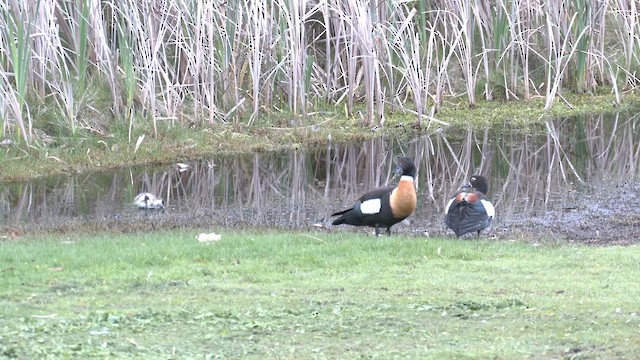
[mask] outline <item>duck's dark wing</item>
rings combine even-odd
[[[460,192],[450,200],[446,208],[445,224],[455,232],[456,236],[461,236],[467,233],[483,230],[489,226],[494,216],[494,210],[492,204],[480,193],[470,193]]]
[[[389,197],[395,186],[386,186],[371,190],[362,195],[354,204],[351,208],[331,214],[334,216],[341,216],[333,221],[333,225],[348,224],[358,226],[374,226],[376,222],[380,222],[379,217],[384,215],[390,212]]]

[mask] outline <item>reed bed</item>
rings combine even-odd
[[[386,112],[407,111],[424,125],[449,97],[464,97],[472,107],[480,100],[544,98],[547,110],[566,92],[589,93],[601,88],[612,91],[620,102],[620,94],[638,87],[640,28],[638,6],[634,0],[495,1],[465,0],[440,0],[428,2],[397,0],[379,1],[365,0],[325,1],[272,0],[233,2],[214,0],[184,1],[90,0],[46,0],[25,2],[12,0],[0,4],[0,105],[1,136],[37,144],[45,135],[70,136],[82,131],[104,131],[122,127],[130,133],[140,128],[156,135],[159,127],[205,125],[228,122],[250,125],[269,121],[268,113],[285,112],[295,120],[313,112],[335,108],[350,115],[361,114],[363,125],[383,125]]]

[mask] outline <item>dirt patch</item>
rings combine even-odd
[[[640,243],[638,232],[640,228],[640,182],[623,182],[597,181],[594,185],[584,186],[575,194],[552,196],[546,204],[522,214],[517,211],[503,211],[497,206],[497,218],[490,229],[482,233],[481,237],[493,237],[501,239],[518,239],[530,241],[558,241],[598,246],[631,245]],[[442,227],[426,227],[430,235],[452,235],[452,232]]]
[[[482,232],[481,238],[538,242],[565,242],[597,246],[630,245],[639,244],[640,214],[637,209],[640,204],[640,183],[600,184],[582,189],[579,196],[571,196],[548,202],[544,211],[536,208],[524,214],[497,206],[498,217],[487,231]],[[227,230],[256,228],[263,229],[322,231],[335,232],[344,231],[373,233],[372,228],[357,228],[350,226],[331,226],[329,215],[336,205],[312,203],[283,211],[285,204],[276,204],[266,209],[240,208],[236,207],[222,208],[212,211],[202,209],[190,212],[179,211],[170,207],[165,211],[132,211],[126,216],[106,216],[101,218],[43,221],[32,223],[21,228],[4,228],[5,239],[17,239],[25,234],[34,235],[50,233],[61,234],[76,232],[151,232],[172,229],[188,229],[193,231],[223,227]],[[423,208],[408,220],[393,227],[392,234],[420,236],[442,236],[455,238],[452,232],[444,226],[442,213],[436,211],[430,212]],[[461,239],[473,239],[476,234],[468,234]]]
[[[63,200],[59,204],[49,198],[45,199],[50,208],[35,206],[24,212],[24,216],[11,221],[7,218],[2,233],[3,239],[10,241],[24,236],[50,233],[61,234],[76,232],[152,232],[168,229],[207,230],[248,228],[336,232],[343,231],[372,233],[372,228],[355,228],[351,226],[332,226],[330,214],[349,205],[349,200],[364,191],[365,185],[354,183],[353,194],[346,195],[331,191],[328,196],[318,191],[309,191],[307,185],[293,196],[285,191],[268,191],[271,187],[254,192],[259,195],[251,200],[219,201],[214,205],[208,200],[215,192],[182,197],[169,202],[165,211],[150,211],[138,210],[130,203],[124,204],[121,198],[96,202],[94,213],[83,213]],[[640,181],[589,180],[589,185],[573,184],[554,186],[548,195],[546,191],[530,192],[520,198],[509,193],[490,193],[489,197],[496,207],[497,216],[491,228],[481,234],[482,238],[539,242],[567,242],[599,246],[639,244],[640,214]],[[437,204],[446,204],[443,191],[434,199],[420,193],[417,212],[405,222],[393,226],[391,234],[407,234],[415,236],[442,236],[454,238],[453,232],[445,227],[443,209]],[[471,238],[476,234],[468,234],[463,238]],[[539,189],[547,189],[543,184]]]

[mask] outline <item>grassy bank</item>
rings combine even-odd
[[[127,129],[115,128],[113,132],[106,134],[83,131],[76,136],[51,138],[49,142],[30,146],[14,144],[0,154],[0,183],[23,180],[40,176],[110,169],[132,166],[164,164],[195,159],[218,154],[245,153],[289,149],[300,147],[324,146],[330,142],[355,142],[383,135],[414,136],[416,117],[401,111],[388,114],[383,128],[362,126],[360,118],[347,116],[334,108],[335,112],[328,112],[293,121],[289,114],[278,114],[251,125],[219,124],[204,128],[160,127],[158,137],[153,137],[144,123],[134,129],[133,136],[129,139]],[[543,111],[544,103],[542,99],[511,103],[482,102],[473,109],[469,109],[466,103],[448,103],[436,117],[438,121],[426,125],[424,132],[428,134],[442,128],[444,137],[457,129],[463,129],[471,124],[478,127],[502,126],[506,123],[522,125],[541,124],[545,120],[556,117],[596,114],[611,111],[626,111],[640,107],[640,98],[630,93],[621,106],[613,107],[613,96],[568,96],[571,107],[559,103],[549,112]]]
[[[494,1],[490,3],[437,0],[426,6],[424,2],[358,0],[315,2],[278,1],[231,4],[223,1],[165,2],[151,6],[144,2],[103,1],[79,2],[45,0],[34,2],[15,2],[0,8],[0,143],[2,147],[0,183],[47,174],[172,161],[203,156],[220,151],[254,151],[326,141],[328,135],[348,141],[381,133],[370,130],[418,123],[427,128],[433,114],[440,120],[451,123],[536,120],[543,116],[601,112],[637,104],[640,32],[639,11],[631,0],[605,1],[566,0],[555,2]],[[146,136],[140,147],[136,143],[142,135]]]
[[[338,234],[291,232],[222,232],[222,241],[204,245],[195,240],[196,231],[155,234],[51,236],[4,241],[0,255],[0,356],[28,358],[54,357],[181,358],[206,355],[233,358],[321,358],[402,357],[425,358],[625,358],[636,354],[640,326],[637,301],[640,252],[637,247],[590,248],[564,245],[407,237],[375,238],[344,231]]]

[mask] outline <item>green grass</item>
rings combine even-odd
[[[375,238],[348,231],[333,234],[266,231],[222,232],[222,241],[204,245],[195,240],[196,232],[177,231],[151,234],[46,236],[3,241],[0,261],[0,357],[26,358],[218,358],[443,358],[622,358],[635,356],[640,345],[640,281],[640,252],[638,247],[590,247],[481,240],[438,239],[400,236]]]

